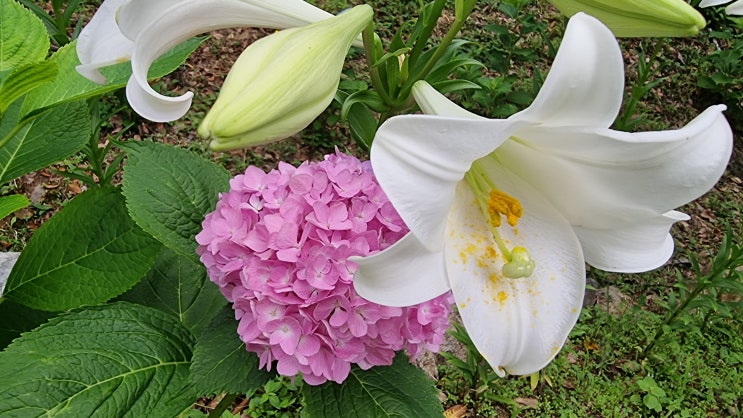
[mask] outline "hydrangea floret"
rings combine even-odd
[[[407,234],[408,230],[377,182],[369,164],[337,151],[320,162],[303,163],[298,168],[281,162],[277,169],[267,173],[253,166],[231,180],[229,191],[221,195],[215,210],[205,217],[202,231],[196,237],[199,247],[198,251],[211,279],[232,304],[238,322],[238,332],[247,349],[258,354],[261,368],[275,368],[281,375],[294,376],[301,373],[305,382],[315,385],[330,381],[341,383],[348,377],[352,363],[364,369],[377,365],[390,365],[397,350],[406,350],[413,360],[426,350],[437,351],[444,338],[453,301],[450,292],[411,307],[383,306],[361,298],[352,287],[356,264],[346,260],[351,256],[366,256],[385,249]]]
[[[408,306],[452,290],[464,325],[476,347],[498,373],[531,374],[543,368],[558,353],[579,316],[585,287],[585,262],[606,271],[643,272],[662,266],[671,256],[675,245],[669,231],[673,223],[689,219],[676,209],[710,190],[723,173],[732,152],[733,132],[722,113],[726,106],[711,106],[682,129],[632,133],[609,129],[622,106],[624,70],[621,51],[612,32],[598,20],[580,12],[571,18],[553,65],[537,97],[528,108],[506,119],[485,119],[460,108],[422,81],[416,84],[413,95],[426,115],[394,116],[381,126],[371,149],[371,160],[379,182],[411,232],[390,248],[365,258],[353,259],[360,265],[354,283],[358,293],[369,300],[393,306]]]

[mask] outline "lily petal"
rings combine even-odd
[[[725,106],[712,106],[682,129],[654,132],[628,133],[604,129],[591,131],[576,128],[552,129],[539,129],[528,127],[517,133],[518,137],[503,144],[496,152],[499,161],[542,193],[574,226],[592,229],[612,229],[631,225],[639,220],[652,218],[692,201],[708,191],[722,175],[732,151],[733,132],[722,114]]]
[[[624,67],[620,49],[612,32],[598,20],[583,13],[577,13],[570,21],[552,67],[540,91],[532,104],[528,108],[511,117],[553,126],[589,126],[605,128],[611,125],[620,109],[623,96],[624,82]]]
[[[728,3],[731,0],[703,0],[699,3],[699,7],[703,8],[708,7],[720,5]]]
[[[636,221],[632,225],[609,229],[595,229],[576,227],[574,229],[579,238],[584,251],[586,262],[601,270],[627,273],[637,273],[652,270],[664,264],[672,255],[674,248],[674,242],[669,230],[673,223],[690,219],[687,215],[677,211],[671,211],[656,217]]]
[[[81,75],[99,84],[103,84],[107,81],[104,76],[99,72],[99,68],[115,64],[129,60],[133,46],[133,42],[122,34],[116,23],[117,10],[129,0],[105,0],[87,25],[81,31],[76,42],[76,51],[81,64],[75,68]]]
[[[530,374],[541,369],[553,359],[565,342],[580,313],[585,285],[585,266],[580,245],[568,223],[529,186],[494,164],[487,169],[499,188],[520,200],[524,208],[524,214],[518,224],[516,232],[507,227],[498,230],[509,247],[524,246],[537,264],[530,278],[506,279],[501,272],[503,260],[500,255],[493,256],[493,249],[497,248],[486,226],[487,222],[478,207],[470,187],[463,182],[457,190],[457,200],[449,217],[450,231],[446,245],[447,267],[450,284],[464,324],[474,344],[498,374],[503,376],[506,372],[519,375]]]
[[[520,124],[504,120],[479,120],[446,118],[422,115],[401,115],[386,121],[377,131],[370,159],[379,183],[406,224],[422,244],[431,251],[440,251],[443,247],[447,213],[454,199],[456,186],[463,178],[473,161],[486,155],[506,140]]]
[[[185,0],[163,11],[153,23],[141,28],[135,26],[127,28],[126,32],[132,37],[136,32],[136,40],[132,54],[132,76],[127,86],[127,96],[133,109],[145,118],[158,122],[172,121],[181,117],[186,113],[191,104],[192,92],[176,97],[163,96],[151,88],[147,81],[147,75],[149,68],[155,59],[179,43],[191,37],[204,32],[230,27],[251,27],[284,28],[303,25],[332,15],[300,0],[272,0],[268,1],[246,0]],[[139,12],[133,7],[127,10],[127,25],[136,20],[134,14]]]
[[[415,83],[412,90],[413,96],[416,102],[424,114],[461,118],[481,120],[486,120],[486,118],[468,111],[450,100],[425,81],[422,80]]]
[[[349,261],[358,264],[358,269],[354,275],[354,288],[360,296],[370,301],[387,306],[409,306],[421,303],[434,298],[449,290],[449,284],[446,275],[446,269],[442,252],[429,252],[414,235],[409,233],[385,250],[373,255],[365,257],[350,257]]]
[[[743,15],[743,0],[738,0],[728,5],[725,9],[726,13],[730,15]]]

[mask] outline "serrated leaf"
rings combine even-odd
[[[230,174],[223,168],[187,150],[163,144],[147,142],[127,142],[120,145],[130,153],[124,170],[123,189],[129,213],[139,226],[175,252],[199,263],[194,237],[201,229],[201,224],[205,215],[214,209],[219,193],[228,189]]]
[[[129,289],[142,278],[149,269],[160,249],[159,243],[139,228],[127,215],[124,199],[119,190],[112,188],[94,188],[79,195],[36,231],[19,257],[9,277],[3,296],[35,309],[51,311],[60,311],[107,301]]]
[[[104,85],[96,84],[80,75],[74,68],[80,64],[75,49],[76,40],[73,42],[59,49],[49,60],[56,63],[59,68],[59,73],[54,81],[35,90],[28,95],[25,101],[22,114],[25,116],[33,111],[71,101],[84,99],[119,89],[125,86],[131,74],[131,65],[127,62],[100,69],[108,82]],[[154,62],[149,73],[149,77],[154,78],[161,77],[173,71],[207,38],[201,37],[191,39],[180,44]]]
[[[196,336],[200,335],[211,319],[227,302],[215,284],[210,281],[203,266],[175,253],[167,247],[163,247],[152,267],[143,280],[118,299],[157,308],[178,318],[180,322]]]
[[[391,366],[377,366],[365,371],[354,366],[346,381],[341,385],[331,382],[318,386],[304,385],[302,390],[305,401],[305,412],[309,418],[335,417],[354,418],[422,418],[441,417],[444,412],[437,395],[438,391],[423,371],[411,364],[404,354],[398,353]]]
[[[22,65],[13,70],[0,84],[0,114],[4,113],[12,103],[20,97],[38,87],[53,80],[56,77],[58,69],[56,63],[47,61],[40,61]]]
[[[256,354],[247,351],[245,345],[240,339],[237,333],[238,321],[235,320],[234,313],[231,307],[224,307],[214,318],[208,328],[199,338],[195,346],[193,360],[189,376],[189,386],[195,389],[199,395],[206,396],[217,393],[227,392],[235,394],[244,393],[262,386],[269,380],[270,373],[258,368],[259,362]]]
[[[115,304],[90,308],[58,317],[16,340],[0,355],[0,415],[19,418],[44,416],[65,417],[172,417],[188,407],[192,400],[191,393],[176,394],[186,379],[192,353],[193,337],[176,319],[156,309],[121,302]]]
[[[82,102],[73,102],[51,109],[25,125],[19,126],[19,119],[20,102],[16,101],[8,110],[0,121],[0,141],[7,139],[7,143],[0,148],[0,183],[4,183],[12,179],[33,171],[68,157],[82,148],[88,141],[90,133],[90,122],[87,106]]]
[[[4,218],[14,212],[29,205],[30,201],[24,195],[12,195],[0,197],[0,219]]]
[[[46,30],[42,21],[36,17],[33,13],[14,1],[0,1],[0,72],[12,69],[26,63],[40,61],[46,57],[50,44]]]

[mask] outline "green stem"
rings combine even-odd
[[[228,393],[222,398],[218,404],[210,414],[209,412],[208,418],[219,418],[231,405],[238,396],[237,394],[230,394]]]
[[[623,113],[618,120],[618,129],[622,130],[626,130],[630,119],[634,114],[637,105],[646,91],[642,88],[648,81],[661,67],[654,68],[656,60],[660,51],[665,47],[665,38],[654,40],[654,46],[646,64],[642,65],[638,74],[638,79],[631,89],[627,104]]]
[[[658,328],[650,342],[642,351],[642,357],[645,359],[650,351],[665,332],[665,328],[672,323],[684,312],[685,312],[689,304],[702,292],[710,287],[721,274],[731,268],[731,264],[735,264],[735,258],[725,263],[722,267],[715,270],[709,279],[705,279],[702,283],[697,285],[689,295],[684,300],[663,322]]]
[[[416,81],[424,79],[442,56],[445,54],[447,48],[456,37],[456,36],[465,23],[466,18],[456,17],[454,21],[434,53],[431,59],[426,63],[425,67],[412,77],[410,78],[405,90],[406,94]]]
[[[375,35],[373,21],[363,30],[362,37],[364,46],[366,62],[370,72],[370,76],[373,88],[379,95],[382,100],[388,105],[393,102],[391,98],[387,92],[386,87],[382,82],[378,69],[376,65],[376,60],[374,48],[374,43]]]
[[[437,0],[431,7],[432,13],[429,15],[430,19],[426,24],[417,39],[409,56],[410,62],[415,63],[417,59],[423,51],[427,43],[427,42],[436,26],[438,19],[441,15],[446,3],[446,0]]]

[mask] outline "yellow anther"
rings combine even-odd
[[[513,227],[517,225],[519,219],[523,214],[523,208],[518,200],[502,191],[496,189],[492,189],[489,194],[488,207],[489,216],[491,224],[495,227],[499,227],[501,224],[500,215],[506,216],[508,224]]]

